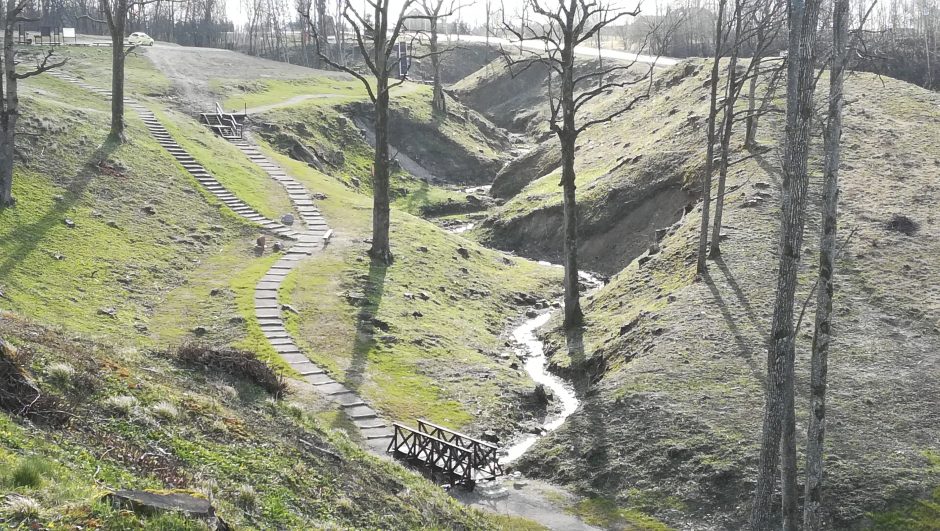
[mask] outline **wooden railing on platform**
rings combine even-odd
[[[239,121],[239,117],[244,118],[243,114],[239,115],[224,112],[220,104],[216,103],[216,113],[200,113],[200,120],[218,134],[227,139],[239,139],[243,137],[243,126]]]
[[[418,431],[461,447],[472,452],[472,458],[471,467],[482,474],[484,479],[492,479],[504,473],[498,461],[498,447],[492,443],[486,442],[432,423],[422,419],[418,419]]]

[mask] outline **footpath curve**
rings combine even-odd
[[[356,393],[328,375],[301,352],[287,331],[281,313],[283,309],[277,301],[277,292],[286,276],[296,267],[303,258],[323,249],[327,242],[326,234],[330,230],[324,218],[315,206],[310,192],[277,164],[261,153],[248,134],[244,139],[232,142],[254,163],[285,188],[291,201],[307,228],[283,257],[274,264],[256,286],[254,296],[255,314],[263,333],[269,342],[282,357],[322,394],[338,405],[358,429],[366,447],[375,453],[383,455],[391,440],[392,433],[388,423]]]
[[[294,242],[256,284],[254,294],[254,313],[265,337],[282,358],[319,392],[334,403],[348,416],[361,435],[364,446],[375,454],[384,456],[392,435],[389,424],[355,392],[326,374],[325,370],[312,362],[298,347],[286,329],[282,315],[283,308],[277,299],[277,293],[287,275],[304,259],[323,249],[327,242],[325,237],[330,229],[322,215],[316,207],[311,192],[274,162],[262,154],[249,135],[244,139],[232,142],[248,159],[265,171],[267,175],[284,187],[292,204],[300,216],[303,228],[300,232],[261,215],[228,190],[175,141],[169,132],[152,111],[134,99],[125,97],[125,105],[138,114],[154,138],[210,193],[239,216],[258,225],[265,231]],[[60,71],[53,71],[49,74],[110,100],[111,92],[86,83],[80,79]]]

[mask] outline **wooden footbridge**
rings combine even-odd
[[[431,472],[440,474],[453,485],[460,485],[472,490],[477,480],[490,480],[504,473],[498,461],[498,447],[492,444],[443,427],[424,420],[417,420],[417,430],[398,423],[393,423],[394,433],[387,452],[412,464],[429,468]]]

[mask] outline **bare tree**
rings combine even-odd
[[[12,192],[13,168],[15,149],[16,127],[19,114],[18,85],[19,80],[31,77],[64,65],[66,60],[53,62],[53,51],[47,51],[32,69],[17,71],[17,63],[14,30],[18,23],[31,21],[32,19],[23,15],[24,10],[31,4],[30,0],[7,0],[0,10],[0,25],[3,29],[3,53],[0,59],[2,74],[0,78],[0,208],[14,204]]]
[[[111,123],[108,139],[113,142],[125,142],[124,102],[125,62],[127,57],[137,46],[130,46],[125,49],[124,44],[128,12],[133,9],[153,3],[156,0],[100,0],[100,9],[104,13],[110,33],[112,44]]]
[[[718,184],[715,200],[715,209],[709,257],[714,259],[720,256],[720,233],[722,225],[723,205],[725,196],[733,127],[738,118],[734,108],[745,80],[749,78],[756,79],[760,61],[767,49],[759,47],[753,50],[751,59],[739,79],[737,71],[738,58],[742,47],[751,40],[752,34],[759,33],[764,36],[759,41],[759,45],[765,47],[774,39],[781,26],[775,24],[777,19],[774,15],[782,11],[783,2],[763,2],[759,5],[751,6],[751,13],[746,12],[747,6],[745,0],[736,0],[733,16],[734,38],[731,42],[725,93],[723,104],[723,120],[719,146],[719,172]],[[759,9],[766,15],[759,19],[751,15]],[[746,20],[757,24],[745,27]]]
[[[369,73],[370,78],[331,59],[319,45],[318,29],[310,17],[310,12],[303,14],[315,35],[318,56],[326,63],[357,78],[364,86],[374,110],[375,146],[373,168],[373,217],[372,246],[369,253],[373,260],[387,265],[393,261],[389,238],[390,219],[389,190],[390,167],[388,130],[389,122],[390,89],[403,83],[404,79],[391,82],[394,73],[398,71],[398,62],[405,58],[392,59],[392,55],[395,51],[405,23],[410,18],[406,14],[416,0],[404,0],[397,19],[393,19],[390,10],[391,0],[364,0],[373,10],[371,19],[352,6],[352,0],[344,0],[342,16],[354,33],[358,50]]]
[[[839,174],[844,96],[844,79],[850,53],[855,47],[864,25],[874,6],[874,2],[865,14],[860,16],[859,29],[850,43],[849,36],[850,0],[835,0],[832,15],[832,48],[830,58],[830,80],[827,122],[824,129],[824,175],[822,197],[822,222],[819,257],[819,269],[816,286],[817,305],[811,359],[810,410],[806,453],[803,528],[808,531],[822,529],[822,488],[824,468],[823,454],[826,417],[826,396],[828,376],[828,357],[831,340],[831,330],[837,234]]]
[[[429,53],[432,65],[432,85],[433,89],[432,104],[434,111],[440,114],[446,114],[447,108],[441,73],[441,62],[442,54],[453,49],[440,49],[439,44],[439,23],[442,19],[451,15],[454,11],[453,2],[447,12],[442,12],[446,0],[422,0],[422,8],[425,17],[429,22]]]
[[[634,16],[640,11],[620,11],[599,0],[527,0],[526,4],[539,21],[524,21],[519,29],[504,20],[503,27],[519,41],[529,39],[544,43],[545,52],[522,50],[518,56],[501,48],[501,53],[513,77],[537,64],[547,67],[549,72],[549,87],[550,127],[560,141],[562,156],[562,177],[564,221],[564,326],[569,329],[583,324],[583,314],[580,304],[577,251],[578,241],[578,217],[576,199],[575,151],[578,136],[592,125],[611,121],[634,107],[636,103],[648,97],[649,89],[610,114],[589,119],[579,124],[577,117],[578,111],[587,103],[610,90],[640,83],[652,77],[653,63],[643,77],[620,80],[614,75],[630,69],[635,63],[609,66],[604,69],[588,68],[588,72],[581,72],[575,61],[575,47],[589,41],[602,29],[625,17]],[[557,98],[554,94],[553,77],[558,76]],[[589,88],[577,91],[581,84],[591,84]]]
[[[715,49],[711,72],[710,85],[710,100],[706,139],[706,153],[705,166],[702,181],[702,209],[697,256],[697,272],[702,275],[707,271],[706,258],[710,212],[715,136],[715,124],[717,117],[717,97],[720,68],[720,61],[723,54],[724,39],[726,35],[726,30],[724,26],[724,16],[727,0],[718,0],[718,12],[716,20],[715,41]]]
[[[782,484],[783,530],[795,530],[798,525],[794,400],[794,340],[793,306],[803,241],[805,209],[808,180],[807,166],[813,107],[815,54],[820,0],[789,0],[789,35],[787,85],[786,135],[783,158],[782,200],[778,275],[767,363],[768,376],[761,448],[759,457],[758,474],[750,520],[751,529],[771,530],[771,503],[779,462]]]
[[[748,107],[746,117],[745,147],[749,149],[756,147],[756,135],[759,122],[759,116],[764,107],[757,108],[757,88],[761,73],[762,61],[770,54],[773,44],[785,23],[780,16],[785,12],[782,1],[774,0],[766,2],[762,2],[760,8],[751,12],[753,28],[754,26],[751,64],[753,65],[753,71],[749,81],[748,98]],[[775,69],[771,78],[765,90],[765,94],[773,94],[781,69]]]
[[[823,450],[825,434],[825,406],[833,295],[834,291],[833,278],[835,263],[837,227],[838,183],[842,121],[844,71],[847,52],[849,0],[835,0],[833,8],[833,47],[830,60],[830,77],[828,119],[824,132],[824,175],[822,199],[822,225],[819,255],[819,268],[817,284],[817,303],[811,361],[810,408],[805,468],[806,474],[803,519],[804,529],[811,531],[821,529],[822,513]]]

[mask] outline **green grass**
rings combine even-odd
[[[936,487],[928,497],[910,502],[904,506],[893,510],[869,514],[868,516],[872,522],[872,528],[881,531],[901,529],[913,531],[935,531],[940,529],[940,487]],[[940,474],[940,454],[934,451],[927,450],[921,453],[927,461],[927,468],[934,474]]]
[[[602,498],[591,498],[580,501],[569,509],[572,513],[584,519],[587,523],[607,529],[617,529],[635,531],[669,531],[669,527],[650,516],[638,510],[619,507],[614,501]]]
[[[320,420],[325,412],[309,391],[293,394],[289,403],[274,402],[248,380],[179,367],[167,356],[115,349],[110,345],[88,341],[77,342],[8,315],[0,320],[0,335],[21,348],[35,353],[31,365],[39,368],[67,359],[75,366],[88,389],[69,396],[68,408],[77,415],[71,424],[54,429],[24,424],[0,412],[0,490],[36,499],[40,507],[39,516],[26,525],[46,526],[163,529],[204,529],[202,523],[171,514],[147,518],[112,509],[98,501],[107,492],[101,486],[164,491],[168,487],[203,496],[211,492],[214,506],[223,518],[235,527],[342,528],[447,528],[453,521],[477,530],[498,528],[487,516],[459,505],[436,486],[393,463],[370,457],[344,437],[336,435]],[[115,395],[135,396],[140,405],[129,417],[113,416],[101,405]],[[181,411],[172,422],[149,415],[153,405],[168,401]],[[341,456],[341,462],[305,449],[300,439]],[[256,491],[255,503],[250,507],[240,502],[243,485]],[[220,392],[219,379],[237,388],[237,393]],[[155,446],[162,449],[157,458],[150,450]]]
[[[498,360],[496,354],[505,347],[501,338],[509,322],[522,312],[507,300],[513,292],[524,291],[544,294],[558,284],[558,271],[488,250],[457,236],[449,235],[429,223],[394,209],[391,236],[395,262],[390,268],[371,268],[363,244],[354,242],[370,236],[371,198],[301,163],[273,153],[270,145],[261,147],[310,190],[328,195],[317,204],[336,233],[328,249],[301,263],[283,283],[279,298],[300,312],[287,318],[287,327],[309,357],[358,392],[392,419],[426,418],[456,428],[475,422],[512,422],[498,413],[505,407],[505,388],[526,390],[528,379]],[[348,293],[361,293],[369,300],[362,306],[349,304]],[[293,119],[286,110],[271,112],[272,121]],[[461,258],[456,249],[462,246],[471,251],[468,259]],[[429,300],[421,300],[420,292],[427,292]],[[490,375],[484,380],[473,373]],[[487,295],[473,295],[472,289]]]
[[[23,101],[24,123],[36,123],[38,115],[44,117],[34,128],[50,137],[41,147],[24,140],[21,146],[30,163],[15,166],[14,191],[18,206],[0,211],[0,287],[5,292],[0,307],[23,312],[45,322],[59,324],[78,332],[137,337],[135,325],[146,326],[152,310],[168,291],[181,283],[198,258],[243,230],[244,224],[220,213],[195,192],[194,180],[177,166],[171,157],[148,135],[141,121],[128,115],[128,143],[120,145],[102,144],[109,118],[95,109],[87,111],[62,106],[56,101],[69,101],[72,92],[82,92],[41,75],[23,84],[33,89]],[[101,309],[115,308],[115,318],[99,315]],[[152,216],[142,211],[148,204],[157,211]],[[67,227],[66,218],[75,225]]]
[[[95,86],[106,89],[110,89],[111,79],[111,47],[60,47],[57,53],[69,59],[66,70],[77,75],[82,80]],[[148,96],[165,96],[171,92],[171,82],[167,77],[153,67],[149,60],[141,53],[133,52],[126,57],[125,68],[125,88],[127,95]],[[106,37],[102,37],[102,41],[111,41]]]
[[[493,416],[501,405],[501,390],[507,386],[524,389],[525,379],[494,360],[493,354],[502,348],[500,338],[508,322],[520,312],[506,300],[513,291],[543,291],[557,272],[515,258],[507,263],[498,255],[459,238],[446,235],[428,223],[395,211],[392,234],[395,264],[387,268],[370,267],[361,245],[350,245],[342,240],[357,235],[341,227],[368,227],[364,219],[346,224],[349,218],[368,215],[368,209],[351,206],[340,219],[330,219],[341,231],[334,244],[300,265],[288,277],[280,293],[283,302],[289,302],[300,314],[289,318],[287,326],[313,360],[364,395],[373,404],[395,419],[425,418],[458,428],[474,420],[474,409],[479,406]],[[492,374],[496,377],[485,381],[459,373],[476,370]],[[362,305],[351,304],[345,295],[360,293],[367,299]],[[456,250],[460,245],[472,250],[468,260],[459,257]],[[476,298],[467,296],[469,289],[489,291],[490,295]],[[446,382],[432,376],[442,372],[449,375]],[[428,293],[429,301],[421,300],[420,293]],[[374,326],[375,319],[388,331]]]
[[[250,108],[267,105],[279,104],[296,97],[310,95],[323,96],[323,99],[306,100],[306,104],[315,105],[321,104],[330,105],[360,100],[367,97],[366,91],[360,81],[352,79],[348,80],[334,79],[326,77],[311,77],[306,79],[288,80],[267,80],[251,82],[242,82],[237,84],[216,82],[211,84],[214,90],[225,98],[223,102],[223,108],[238,110],[246,106]]]
[[[40,486],[44,478],[48,477],[51,471],[51,467],[49,463],[39,458],[31,457],[23,460],[14,468],[11,474],[11,482],[14,487],[24,487],[35,488]]]
[[[208,128],[177,112],[153,108],[154,112],[180,146],[184,149],[224,187],[265,217],[277,221],[285,214],[291,213],[297,216],[283,187],[267,175],[259,166],[252,164],[246,156],[233,145],[211,132]]]

